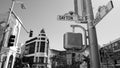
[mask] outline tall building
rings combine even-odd
[[[40,32],[40,34],[36,37],[31,38],[31,39],[26,41],[25,43],[25,47],[24,56],[22,60],[24,62],[29,63],[30,67],[31,68],[47,68],[48,64],[48,57],[49,43],[49,39],[48,39],[44,30],[43,28]]]

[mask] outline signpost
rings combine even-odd
[[[96,17],[94,20],[94,17],[92,5],[91,0],[74,0],[74,4],[75,12],[71,13],[70,12],[63,15],[58,15],[58,20],[69,21],[75,21],[77,23],[83,23],[87,24],[88,34],[89,39],[88,39],[90,47],[90,60],[91,64],[90,67],[93,68],[100,68],[100,63],[99,54],[98,45],[96,31],[95,25],[101,21],[112,9],[113,8],[113,4],[112,1],[108,2],[109,3],[105,6],[100,7],[98,10],[97,15],[96,13]],[[85,39],[87,39],[86,37]]]
[[[105,6],[99,7],[98,11],[96,15],[96,19],[95,17],[93,24],[94,26],[100,22],[113,8],[113,4],[111,0],[110,2],[107,2],[109,3]]]

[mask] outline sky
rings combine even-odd
[[[26,9],[24,10],[20,8],[20,4],[15,3],[14,10],[22,21],[27,30],[29,31],[30,29],[34,31],[33,36],[34,37],[39,35],[41,29],[44,28],[48,38],[49,38],[50,43],[50,47],[51,49],[64,50],[63,45],[63,37],[64,33],[68,32],[72,32],[72,27],[71,29],[70,25],[74,25],[78,24],[79,25],[84,25],[82,26],[86,27],[86,24],[80,24],[76,23],[73,21],[58,21],[57,19],[57,15],[64,15],[64,14],[69,12],[70,11],[74,11],[74,1],[72,0],[18,0],[24,2],[24,4],[26,7]],[[97,35],[98,43],[99,45],[103,46],[103,44],[109,43],[109,42],[114,40],[118,38],[120,38],[120,33],[119,28],[120,30],[120,24],[119,20],[120,16],[120,0],[112,0],[113,2],[114,8],[99,22],[96,26]],[[12,0],[0,0],[0,13],[4,13],[8,11],[11,4]],[[92,3],[94,14],[95,15],[97,11],[99,6],[102,6],[107,4],[110,0],[92,0]],[[27,40],[30,39],[29,36],[29,35],[22,27],[21,29],[19,41],[19,43],[23,43]],[[81,32],[80,29],[76,29],[76,32]]]

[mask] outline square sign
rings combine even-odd
[[[82,38],[82,34],[80,33],[76,33],[68,32],[64,34],[64,48],[67,49],[74,49],[72,48],[77,49],[81,49],[83,44]]]

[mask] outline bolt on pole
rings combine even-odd
[[[90,57],[91,67],[89,68],[100,68],[100,60],[99,55],[98,44],[97,40],[96,29],[94,25],[93,26],[93,22],[94,18],[92,5],[91,0],[85,0],[86,2],[86,10],[88,18],[87,22],[88,21],[87,27],[88,29],[89,38],[90,52]]]

